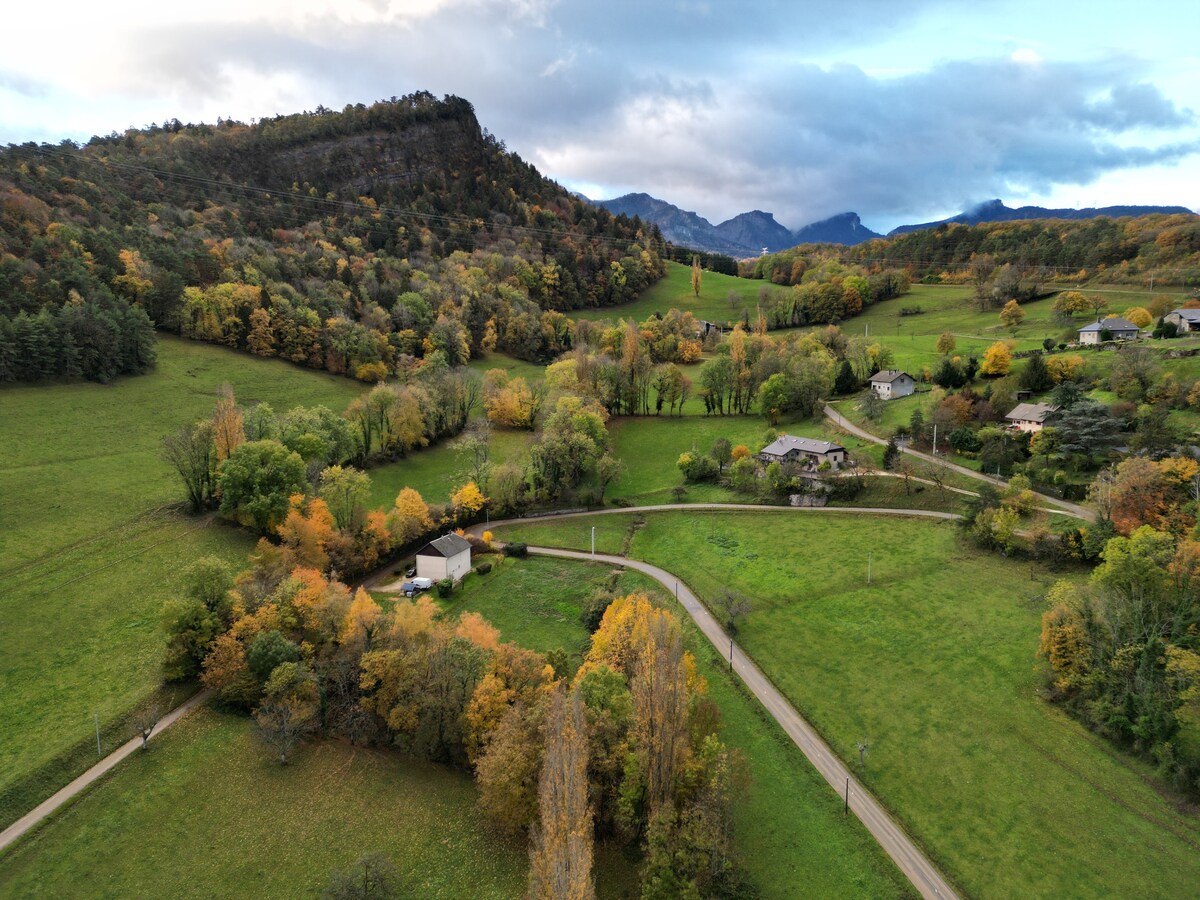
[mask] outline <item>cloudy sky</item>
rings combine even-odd
[[[22,2],[5,12],[6,47],[0,62],[0,143],[76,139],[178,117],[185,122],[262,116],[376,100],[423,89],[470,99],[482,124],[553,179],[598,199],[641,190],[700,213],[715,223],[748,209],[769,210],[789,228],[852,209],[875,229],[947,216],[983,199],[1073,207],[1125,203],[1200,205],[1200,16],[1192,0],[1059,0],[808,0],[801,2],[663,0],[209,0],[201,5],[138,0],[66,0],[57,4]]]

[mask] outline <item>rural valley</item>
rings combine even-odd
[[[253,118],[175,118],[78,140],[16,139],[0,149],[0,897],[859,898],[1194,897],[1200,874],[1200,215],[1159,194],[1066,205],[1059,194],[1014,190],[1008,202],[884,201],[882,183],[918,185],[846,145],[873,188],[853,193],[838,169],[813,162],[803,190],[778,178],[781,214],[697,215],[697,196],[728,212],[764,203],[735,164],[719,179],[677,149],[638,156],[643,123],[627,124],[626,146],[558,134],[528,109],[495,134],[471,97],[418,90],[388,99]],[[1191,125],[1148,80],[1090,97],[1079,120]],[[557,5],[496,15],[485,3],[457,27],[504,43],[529,30],[582,28]],[[675,96],[644,116],[666,133],[706,91],[671,82]],[[445,41],[437,2],[392,37]],[[1005,64],[1028,79],[1051,78],[1053,65],[1014,54]],[[545,83],[590,61],[575,50],[540,69]],[[945,160],[938,175],[994,197]],[[379,10],[338,21],[348,49],[360,24]],[[914,74],[888,75],[896,103]],[[473,83],[482,104],[497,103],[487,81]]]

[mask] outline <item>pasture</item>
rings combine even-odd
[[[1120,753],[1040,698],[1040,667],[1036,657],[1044,590],[1061,573],[977,551],[961,542],[955,526],[918,520],[815,513],[695,513],[644,513],[645,524],[633,532],[630,554],[679,574],[708,602],[726,585],[752,597],[755,607],[738,634],[741,644],[847,762],[857,763],[859,740],[870,745],[860,775],[955,882],[970,896],[1186,896],[1200,879],[1200,820],[1159,793],[1143,765]],[[533,524],[500,529],[498,538],[583,548],[589,519]],[[867,552],[872,554],[872,584],[866,584]],[[622,523],[605,521],[614,533]]]
[[[807,894],[823,897],[888,897],[909,895],[911,888],[857,821],[842,816],[840,803],[784,733],[726,671],[722,659],[681,611],[687,641],[723,717],[722,739],[745,755],[751,780],[734,808],[734,833],[740,859],[765,898],[795,896],[796,885],[804,885]],[[469,575],[462,590],[441,604],[451,614],[475,610],[501,629],[501,638],[540,650],[586,647],[588,636],[578,616],[588,597],[601,592],[619,596],[634,590],[644,591],[666,603],[671,602],[658,583],[636,572],[617,572],[607,565],[531,556],[523,560],[504,559],[488,576]],[[596,518],[598,552],[617,552],[633,526],[633,517],[615,515]],[[574,528],[582,520],[564,520],[559,528]],[[624,520],[609,530],[606,520]]]
[[[229,381],[241,403],[269,402],[278,412],[293,406],[324,404],[339,411],[363,388],[349,380],[198,343],[164,337],[159,340],[159,363],[154,372],[105,386],[91,383],[4,388],[0,393],[0,474],[4,500],[0,507],[0,693],[0,822],[9,822],[95,760],[94,726],[98,717],[107,749],[133,732],[124,717],[141,702],[168,703],[177,697],[169,692],[155,700],[163,638],[158,626],[160,606],[176,588],[181,570],[198,556],[213,553],[240,567],[254,541],[250,534],[207,518],[193,518],[178,512],[183,489],[159,452],[161,437],[190,421],[211,414],[218,385]]]

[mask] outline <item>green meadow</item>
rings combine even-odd
[[[630,528],[630,554],[676,573],[707,601],[726,585],[751,596],[755,607],[740,630],[738,641],[847,762],[857,764],[859,740],[870,745],[860,776],[967,895],[985,897],[1072,896],[1188,897],[1200,879],[1200,820],[1158,792],[1145,767],[1105,743],[1039,697],[1041,675],[1036,653],[1045,591],[1054,578],[1072,575],[978,551],[962,542],[954,525],[911,519],[812,513],[718,513],[698,512],[644,513],[637,528],[632,515],[596,517],[611,536]],[[583,548],[590,520],[583,518],[566,523],[529,523],[501,529],[498,538]],[[867,585],[867,552],[871,555],[872,581]]]
[[[352,381],[207,345],[163,337],[158,341],[159,363],[152,373],[105,386],[91,383],[10,387],[0,390],[0,486],[0,622],[0,822],[8,822],[30,808],[95,760],[94,726],[98,718],[107,750],[132,735],[127,716],[140,703],[167,705],[179,697],[170,691],[157,695],[163,638],[158,626],[161,605],[176,588],[181,570],[201,554],[216,554],[239,566],[254,543],[250,534],[207,518],[193,518],[178,511],[184,492],[159,452],[161,437],[190,421],[210,414],[219,384],[232,383],[240,403],[268,402],[278,411],[294,406],[324,404],[339,411],[362,389]]]

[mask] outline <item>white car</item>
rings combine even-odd
[[[416,587],[426,591],[431,588],[433,584],[433,580],[425,577],[415,577],[410,580]]]

